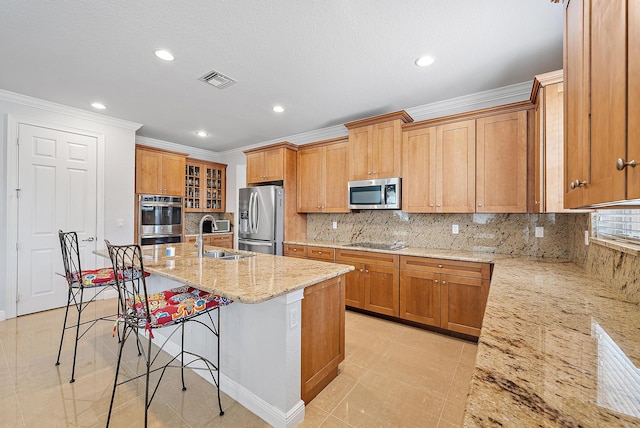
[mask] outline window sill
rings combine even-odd
[[[636,244],[623,239],[609,238],[595,237],[591,237],[590,240],[591,243],[609,248],[635,256],[640,256],[640,244]]]

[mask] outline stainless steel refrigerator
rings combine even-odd
[[[239,189],[239,217],[238,248],[244,250],[277,255],[283,255],[284,197],[283,187],[270,185]]]

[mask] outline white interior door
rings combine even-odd
[[[97,137],[20,123],[18,129],[18,180],[19,184],[18,217],[17,316],[63,306],[67,300],[67,281],[55,273],[64,273],[57,230],[76,231],[80,242],[82,269],[94,268],[96,261],[95,257],[97,217],[96,201]]]

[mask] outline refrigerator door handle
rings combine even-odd
[[[253,233],[254,232],[253,227],[252,220],[253,222],[253,201],[255,194],[256,193],[250,193],[249,198],[248,219],[248,223],[249,233]]]
[[[273,242],[262,242],[243,240],[239,239],[238,242],[240,244],[244,244],[254,246],[269,246],[269,247],[273,246]]]
[[[254,222],[254,226],[255,228],[253,232],[258,234],[259,228],[259,222],[260,218],[259,211],[259,200],[260,194],[256,192],[254,200],[254,213],[255,217]]]

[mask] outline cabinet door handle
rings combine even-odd
[[[443,286],[445,283],[446,285],[446,281],[442,281]]]
[[[434,280],[434,283],[439,283],[439,281],[438,280]]]
[[[362,274],[363,270],[363,269],[359,269],[359,270]]]
[[[478,203],[478,207],[482,207],[482,203]]]
[[[634,169],[637,164],[635,160],[628,161],[630,162],[625,162],[625,160],[621,158],[620,157],[617,161],[616,168],[620,171],[624,170],[627,166],[631,166]]]
[[[369,273],[370,272],[366,269],[365,268],[365,273]]]
[[[573,189],[579,188],[585,186],[587,183],[587,181],[582,181],[582,182],[577,179],[575,181],[571,183],[570,187]]]

